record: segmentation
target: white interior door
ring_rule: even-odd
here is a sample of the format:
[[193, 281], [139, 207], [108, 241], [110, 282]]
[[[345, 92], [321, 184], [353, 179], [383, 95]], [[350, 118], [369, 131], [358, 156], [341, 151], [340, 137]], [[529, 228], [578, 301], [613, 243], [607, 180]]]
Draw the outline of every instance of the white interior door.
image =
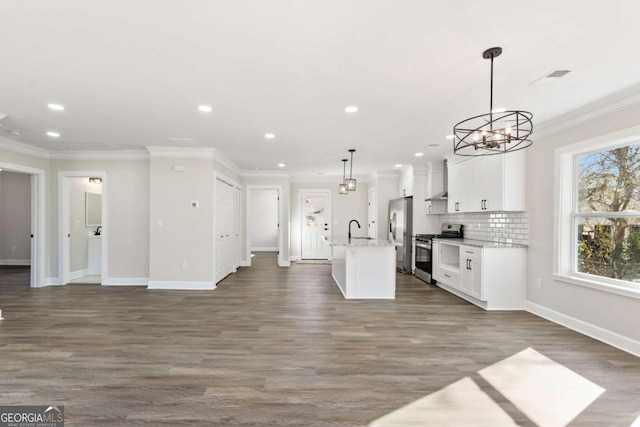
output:
[[317, 190], [315, 191], [305, 191], [301, 192], [301, 221], [302, 225], [301, 238], [301, 243], [302, 247], [301, 254], [301, 259], [329, 259], [331, 254], [330, 246], [323, 236], [331, 237], [331, 194], [329, 190]]
[[368, 237], [373, 238], [377, 238], [376, 219], [376, 197], [375, 188], [371, 188], [368, 192]]
[[233, 237], [234, 227], [234, 187], [220, 179], [216, 179], [215, 186], [215, 229], [216, 233], [215, 248], [215, 281], [218, 282], [228, 275], [233, 272], [234, 266], [233, 249], [234, 235]]

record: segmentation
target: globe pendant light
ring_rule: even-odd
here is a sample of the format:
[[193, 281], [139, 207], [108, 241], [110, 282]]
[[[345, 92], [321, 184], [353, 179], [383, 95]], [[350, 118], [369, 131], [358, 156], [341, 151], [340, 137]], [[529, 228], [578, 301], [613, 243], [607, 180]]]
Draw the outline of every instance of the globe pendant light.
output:
[[502, 54], [502, 47], [494, 47], [483, 52], [483, 58], [491, 60], [490, 106], [489, 113], [473, 117], [462, 121], [454, 126], [454, 154], [462, 156], [481, 156], [502, 154], [523, 149], [529, 147], [533, 142], [527, 138], [533, 133], [532, 113], [517, 110], [496, 112], [493, 108], [493, 60]]
[[356, 189], [356, 179], [352, 179], [353, 159], [353, 153], [357, 150], [353, 149], [352, 149], [347, 150], [351, 153], [350, 170], [350, 178], [345, 180], [347, 190], [350, 191], [355, 191]]
[[345, 181], [346, 177], [346, 163], [349, 159], [342, 159], [343, 163], [343, 181], [339, 186], [338, 194], [343, 195], [348, 195], [348, 193], [347, 186]]

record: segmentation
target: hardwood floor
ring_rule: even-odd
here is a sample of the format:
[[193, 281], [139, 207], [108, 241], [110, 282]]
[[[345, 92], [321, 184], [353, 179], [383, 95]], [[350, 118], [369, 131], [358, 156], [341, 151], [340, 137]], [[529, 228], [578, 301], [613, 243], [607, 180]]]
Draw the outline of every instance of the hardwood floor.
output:
[[[493, 408], [522, 426], [536, 425], [538, 408], [528, 409], [502, 384], [496, 371], [507, 372], [507, 380], [528, 369], [529, 348], [605, 390], [573, 419], [572, 426], [629, 426], [640, 414], [640, 359], [525, 312], [486, 312], [409, 275], [398, 275], [397, 299], [376, 301], [345, 300], [331, 278], [329, 265], [302, 264], [280, 269], [273, 254], [257, 254], [252, 268], [243, 268], [220, 283], [215, 291], [151, 291], [141, 287], [111, 287], [72, 285], [35, 289], [0, 286], [0, 306], [6, 319], [0, 322], [0, 405], [64, 405], [67, 425], [245, 425], [362, 426], [379, 419], [376, 425], [390, 425], [383, 416], [420, 399], [446, 395], [446, 399], [436, 401], [436, 409], [455, 410], [441, 403], [454, 397], [468, 398], [469, 407], [458, 407], [457, 412], [484, 414], [483, 400], [454, 390], [476, 384]], [[417, 425], [438, 425], [428, 411], [412, 416]], [[543, 399], [539, 411], [554, 405], [564, 406], [563, 396]], [[449, 426], [466, 425], [454, 415], [447, 414]], [[518, 368], [510, 371], [507, 365], [519, 354]], [[532, 363], [539, 364], [542, 359], [536, 355]]]

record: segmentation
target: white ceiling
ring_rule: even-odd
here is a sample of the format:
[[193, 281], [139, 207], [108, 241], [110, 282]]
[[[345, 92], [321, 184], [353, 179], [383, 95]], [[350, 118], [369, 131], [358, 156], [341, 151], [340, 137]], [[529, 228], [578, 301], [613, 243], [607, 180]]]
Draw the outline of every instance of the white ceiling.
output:
[[[444, 139], [455, 123], [469, 116], [488, 112], [490, 63], [480, 56], [487, 47], [502, 46], [504, 54], [495, 60], [494, 106], [532, 111], [535, 125], [578, 107], [640, 83], [640, 57], [638, 53], [640, 0], [610, 0], [597, 7], [580, 0], [517, 2], [510, 0], [357, 0], [313, 1], [309, 0], [141, 1], [32, 0], [3, 2], [0, 30], [0, 111], [8, 115], [0, 129], [3, 137], [50, 150], [117, 150], [176, 145], [166, 138], [192, 138], [187, 146], [216, 148], [244, 170], [274, 170], [280, 161], [291, 174], [342, 174], [341, 160], [350, 148], [355, 148], [354, 174], [393, 170], [396, 163], [406, 164], [439, 158], [451, 152], [451, 142]], [[573, 71], [552, 86], [530, 84], [555, 69], [569, 69]], [[66, 106], [62, 113], [46, 108], [52, 101]], [[211, 114], [197, 111], [200, 103], [213, 106]], [[57, 130], [62, 136], [55, 140], [45, 136], [48, 130]], [[361, 109], [351, 116], [343, 111], [350, 104]], [[273, 141], [263, 138], [268, 131], [277, 134]], [[414, 157], [414, 152], [426, 153], [420, 161]], [[20, 131], [20, 136], [10, 135], [7, 130]], [[433, 150], [426, 146], [433, 143], [441, 145]]]

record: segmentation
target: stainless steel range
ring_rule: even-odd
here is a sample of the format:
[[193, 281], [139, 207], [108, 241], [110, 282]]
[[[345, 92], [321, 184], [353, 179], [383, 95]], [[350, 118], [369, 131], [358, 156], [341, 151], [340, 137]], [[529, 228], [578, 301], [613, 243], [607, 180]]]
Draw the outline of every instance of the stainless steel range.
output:
[[463, 228], [462, 224], [441, 224], [441, 234], [419, 234], [415, 236], [415, 276], [428, 283], [434, 284], [436, 282], [432, 277], [433, 262], [432, 245], [432, 240], [435, 238], [463, 238]]

